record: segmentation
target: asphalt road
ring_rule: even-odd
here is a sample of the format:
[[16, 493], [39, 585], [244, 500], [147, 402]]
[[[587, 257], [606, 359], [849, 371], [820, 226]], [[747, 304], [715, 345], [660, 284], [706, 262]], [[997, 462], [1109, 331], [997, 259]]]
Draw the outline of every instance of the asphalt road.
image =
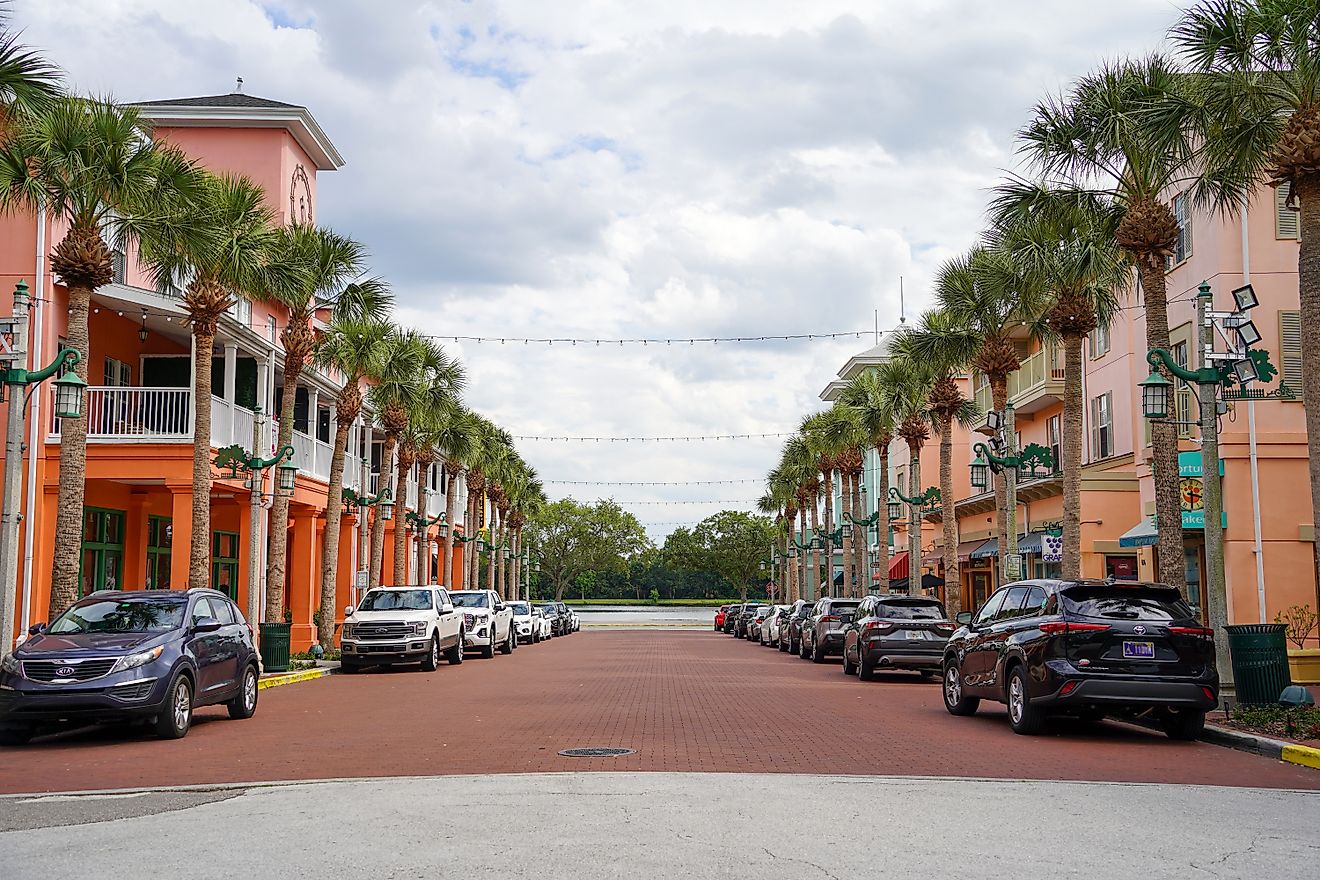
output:
[[[709, 631], [583, 632], [487, 660], [471, 657], [459, 667], [331, 677], [263, 691], [255, 718], [229, 721], [224, 709], [203, 709], [186, 739], [164, 743], [141, 731], [106, 728], [41, 739], [19, 749], [0, 749], [0, 793], [51, 792], [334, 778], [599, 771], [740, 772], [1142, 782], [1320, 790], [1320, 772], [1207, 744], [1180, 743], [1130, 725], [1058, 723], [1036, 738], [1011, 734], [1001, 707], [986, 707], [973, 718], [953, 718], [942, 707], [938, 684], [900, 673], [870, 684], [841, 674], [839, 662], [819, 665]], [[615, 759], [560, 757], [561, 749], [596, 746], [631, 748], [636, 753]]]
[[1307, 876], [1320, 854], [1320, 794], [1244, 788], [765, 774], [589, 773], [442, 777], [301, 784], [219, 792], [170, 792], [139, 796], [0, 798], [0, 817], [41, 810], [51, 828], [0, 833], [0, 862], [7, 880], [94, 877], [98, 880], [140, 880], [145, 869], [157, 877], [366, 878], [498, 877], [591, 880], [622, 877], [747, 878], [1020, 878], [1024, 877], [1275, 878]]

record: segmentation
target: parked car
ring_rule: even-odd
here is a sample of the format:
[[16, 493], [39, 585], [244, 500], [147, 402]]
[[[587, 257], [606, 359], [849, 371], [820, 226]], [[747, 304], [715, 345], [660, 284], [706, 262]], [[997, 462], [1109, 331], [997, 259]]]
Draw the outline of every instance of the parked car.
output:
[[69, 724], [144, 719], [153, 723], [158, 736], [169, 740], [186, 736], [196, 707], [224, 703], [232, 719], [251, 718], [257, 707], [259, 663], [251, 629], [237, 607], [223, 593], [208, 589], [181, 590], [99, 591], [77, 602], [49, 625], [33, 625], [25, 642], [0, 661], [0, 745], [22, 745], [42, 729]]
[[946, 644], [956, 628], [939, 601], [928, 597], [897, 595], [864, 597], [851, 621], [844, 627], [843, 670], [846, 675], [857, 674], [862, 680], [871, 681], [877, 668], [917, 670], [924, 678], [940, 672]]
[[727, 634], [736, 635], [737, 622], [745, 606], [739, 603], [735, 603], [728, 606], [722, 626], [722, 631]]
[[715, 613], [714, 620], [714, 629], [717, 633], [722, 630], [726, 614], [726, 613], [731, 606], [727, 604], [719, 606]]
[[739, 638], [746, 639], [748, 636], [748, 630], [754, 616], [758, 607], [760, 607], [758, 603], [748, 603], [743, 605], [741, 610], [735, 623], [734, 635]]
[[544, 641], [549, 640], [552, 636], [552, 630], [550, 618], [546, 614], [544, 610], [533, 605], [531, 607], [531, 614], [533, 622], [536, 628], [538, 641]]
[[463, 613], [465, 648], [479, 648], [483, 658], [493, 658], [497, 645], [501, 653], [510, 654], [517, 648], [517, 636], [513, 622], [513, 610], [492, 590], [452, 591], [453, 604]]
[[1212, 630], [1203, 626], [1175, 588], [1136, 581], [1036, 580], [1008, 584], [996, 591], [968, 623], [951, 636], [944, 655], [943, 689], [946, 708], [953, 715], [971, 715], [984, 698], [1006, 703], [1012, 729], [1019, 734], [1036, 734], [1049, 714], [1058, 713], [1097, 719], [1110, 715], [1147, 715], [1153, 717], [1172, 739], [1195, 739], [1203, 730], [1206, 713], [1218, 705], [1218, 683]]
[[761, 625], [760, 642], [763, 646], [778, 647], [783, 626], [791, 607], [787, 605], [773, 605], [771, 613]]
[[564, 603], [559, 601], [558, 605], [561, 615], [567, 618], [567, 622], [566, 631], [570, 633], [580, 631], [580, 621], [575, 611]]
[[523, 644], [534, 644], [541, 641], [542, 624], [537, 622], [544, 620], [539, 613], [535, 612], [530, 603], [525, 601], [512, 601], [507, 603], [513, 614], [514, 627], [517, 634], [518, 641]]
[[355, 609], [351, 604], [345, 608], [345, 622], [341, 630], [341, 673], [354, 674], [365, 666], [419, 664], [424, 671], [435, 671], [442, 654], [451, 665], [461, 663], [465, 628], [463, 617], [456, 610], [450, 594], [442, 588], [419, 585], [382, 587], [370, 590]]
[[799, 599], [793, 603], [789, 616], [783, 626], [784, 630], [780, 640], [780, 650], [785, 652], [798, 653], [800, 649], [802, 625], [809, 618], [813, 607], [811, 603], [805, 600]]
[[775, 606], [755, 606], [747, 620], [747, 641], [760, 641], [760, 627], [765, 623], [771, 612], [775, 610]]
[[550, 622], [552, 636], [556, 637], [566, 635], [565, 629], [568, 622], [560, 613], [558, 604], [553, 602], [546, 602], [539, 606], [542, 613]]
[[823, 663], [828, 656], [842, 653], [844, 627], [850, 622], [860, 603], [858, 599], [823, 597], [813, 607], [810, 618], [802, 624], [800, 657], [812, 659], [815, 663]]

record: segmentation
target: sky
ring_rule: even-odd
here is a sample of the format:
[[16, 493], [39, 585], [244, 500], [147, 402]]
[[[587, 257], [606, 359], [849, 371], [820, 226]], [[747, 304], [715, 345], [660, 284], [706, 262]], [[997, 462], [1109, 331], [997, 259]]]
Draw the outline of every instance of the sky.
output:
[[[435, 335], [593, 339], [784, 335], [889, 329], [920, 317], [937, 267], [976, 241], [989, 189], [1017, 164], [1014, 137], [1034, 103], [1107, 58], [1155, 51], [1179, 9], [1167, 0], [999, 0], [666, 0], [374, 0], [16, 0], [11, 13], [26, 42], [47, 52], [79, 90], [131, 101], [228, 93], [241, 75], [246, 93], [308, 106], [347, 161], [318, 179], [317, 220], [365, 243], [373, 272], [393, 283], [399, 322]], [[868, 334], [830, 340], [644, 346], [445, 342], [467, 368], [466, 403], [517, 435], [656, 437], [792, 432], [805, 414], [824, 408], [818, 395], [850, 356], [874, 344]], [[641, 519], [654, 539], [726, 507], [753, 509], [783, 438], [644, 443], [519, 440], [519, 451], [546, 482], [550, 498], [613, 496]], [[576, 486], [555, 480], [681, 481], [756, 480], [715, 486]]]

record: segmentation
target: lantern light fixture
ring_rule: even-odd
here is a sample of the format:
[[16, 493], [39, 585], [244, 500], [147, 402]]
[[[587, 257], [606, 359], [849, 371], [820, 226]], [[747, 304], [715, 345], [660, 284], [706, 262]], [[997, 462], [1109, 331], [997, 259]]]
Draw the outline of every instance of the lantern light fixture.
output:
[[981, 491], [985, 491], [989, 485], [989, 464], [984, 458], [979, 456], [970, 464], [970, 479], [972, 487]]
[[1169, 395], [1172, 383], [1157, 371], [1153, 369], [1150, 375], [1144, 380], [1138, 384], [1142, 391], [1143, 416], [1149, 420], [1163, 420], [1168, 418], [1169, 406]]
[[55, 401], [54, 409], [56, 417], [63, 419], [79, 419], [82, 414], [82, 410], [87, 383], [70, 368], [64, 372], [61, 376], [53, 381]]

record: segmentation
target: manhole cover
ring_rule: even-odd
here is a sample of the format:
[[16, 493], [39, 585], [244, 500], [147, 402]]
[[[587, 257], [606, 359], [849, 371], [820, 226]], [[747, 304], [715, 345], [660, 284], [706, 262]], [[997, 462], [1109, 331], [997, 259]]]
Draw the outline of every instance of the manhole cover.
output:
[[636, 750], [625, 748], [599, 747], [590, 747], [588, 748], [573, 748], [562, 750], [558, 754], [562, 756], [575, 757], [612, 757], [633, 754]]

